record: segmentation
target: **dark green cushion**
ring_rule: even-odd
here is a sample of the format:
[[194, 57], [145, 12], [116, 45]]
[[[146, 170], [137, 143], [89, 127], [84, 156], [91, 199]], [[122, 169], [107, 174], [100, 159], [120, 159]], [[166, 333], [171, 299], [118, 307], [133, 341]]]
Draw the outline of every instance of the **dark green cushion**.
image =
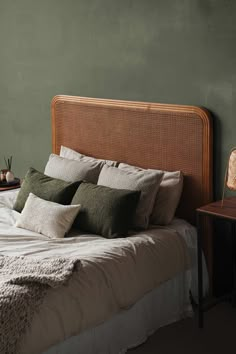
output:
[[30, 192], [43, 199], [54, 202], [66, 205], [71, 203], [71, 201], [75, 193], [81, 182], [80, 181], [72, 183], [67, 182], [47, 176], [31, 167], [27, 173], [25, 177], [15, 203], [13, 209], [19, 212], [21, 212], [29, 195]]
[[100, 186], [89, 183], [83, 182], [79, 187], [72, 200], [72, 204], [81, 204], [81, 208], [73, 226], [90, 233], [102, 235], [103, 237], [112, 238], [119, 236], [125, 236], [130, 228], [132, 227], [134, 213], [136, 209], [140, 196], [140, 192], [120, 189], [115, 189], [103, 186]]

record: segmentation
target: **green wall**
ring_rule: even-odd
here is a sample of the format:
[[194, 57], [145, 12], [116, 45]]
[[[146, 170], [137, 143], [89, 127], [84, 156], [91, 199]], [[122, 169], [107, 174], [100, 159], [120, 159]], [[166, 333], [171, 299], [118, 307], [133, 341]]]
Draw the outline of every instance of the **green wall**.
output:
[[71, 0], [64, 1], [59, 0], [0, 0], [0, 167], [4, 156], [14, 155], [13, 169], [18, 176], [23, 176], [30, 165], [43, 170], [51, 148], [50, 101], [55, 94], [65, 94], [135, 100], [139, 100], [204, 106], [214, 113], [214, 138], [215, 190], [220, 194], [224, 166], [229, 149], [236, 144], [236, 117], [235, 113], [236, 103], [235, 85], [236, 79], [236, 1], [230, 0]]

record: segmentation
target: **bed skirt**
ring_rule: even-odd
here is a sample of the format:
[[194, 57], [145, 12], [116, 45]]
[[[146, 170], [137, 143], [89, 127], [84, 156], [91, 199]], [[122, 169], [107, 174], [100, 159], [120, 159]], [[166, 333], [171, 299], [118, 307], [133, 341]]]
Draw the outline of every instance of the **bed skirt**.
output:
[[193, 315], [192, 307], [190, 301], [189, 293], [191, 278], [191, 270], [180, 274], [173, 279], [166, 282], [146, 295], [130, 308], [117, 314], [109, 320], [100, 325], [85, 331], [76, 336], [74, 336], [59, 344], [51, 348], [42, 354], [119, 354], [124, 353], [130, 348], [135, 347], [146, 341], [147, 338], [159, 328], [179, 320]]

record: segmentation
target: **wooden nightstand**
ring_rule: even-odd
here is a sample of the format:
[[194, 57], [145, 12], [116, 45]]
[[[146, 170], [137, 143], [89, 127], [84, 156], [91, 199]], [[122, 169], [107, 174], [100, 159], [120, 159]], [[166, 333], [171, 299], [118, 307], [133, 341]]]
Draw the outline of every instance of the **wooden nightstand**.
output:
[[225, 219], [226, 221], [230, 222], [231, 226], [232, 238], [232, 252], [231, 256], [233, 261], [233, 289], [232, 296], [233, 306], [236, 302], [236, 197], [224, 198], [223, 206], [221, 200], [206, 205], [201, 207], [196, 210], [197, 214], [198, 243], [198, 302], [199, 300], [198, 309], [198, 319], [199, 327], [202, 328], [203, 326], [203, 315], [204, 311], [203, 304], [203, 288], [202, 265], [202, 240], [204, 236], [202, 230], [201, 216], [209, 216], [209, 217]]

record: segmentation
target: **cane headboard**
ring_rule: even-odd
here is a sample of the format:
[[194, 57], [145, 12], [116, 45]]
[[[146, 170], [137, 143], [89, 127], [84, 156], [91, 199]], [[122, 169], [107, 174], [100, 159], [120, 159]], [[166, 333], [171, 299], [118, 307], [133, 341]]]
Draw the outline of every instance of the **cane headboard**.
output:
[[184, 175], [184, 188], [177, 215], [195, 224], [195, 209], [200, 206], [212, 201], [212, 126], [209, 112], [199, 107], [139, 102], [89, 98], [69, 96], [55, 96], [52, 102], [52, 128], [53, 152], [58, 154], [62, 145], [66, 146], [85, 154], [100, 158], [120, 161], [145, 168], [161, 169], [170, 171], [181, 170]]

